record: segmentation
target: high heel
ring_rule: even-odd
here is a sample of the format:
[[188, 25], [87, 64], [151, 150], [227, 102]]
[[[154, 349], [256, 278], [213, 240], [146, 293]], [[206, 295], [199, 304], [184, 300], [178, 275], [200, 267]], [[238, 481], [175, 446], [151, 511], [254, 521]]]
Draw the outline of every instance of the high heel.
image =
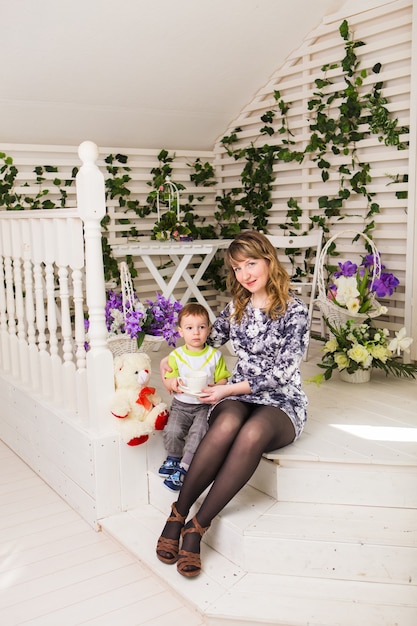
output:
[[[178, 558], [179, 548], [179, 539], [172, 539], [164, 537], [161, 535], [158, 540], [156, 550], [157, 558], [162, 562], [168, 564], [172, 564], [176, 562]], [[168, 518], [166, 523], [171, 522], [178, 522], [183, 526], [185, 522], [186, 516], [182, 516], [178, 513], [175, 502], [172, 505], [171, 515]], [[160, 552], [164, 552], [171, 556], [165, 556]]]
[[[199, 575], [201, 571], [201, 562], [200, 553], [192, 552], [181, 549], [178, 554], [177, 571], [182, 575], [186, 577], [194, 577]], [[210, 526], [203, 528], [198, 522], [195, 515], [189, 523], [194, 525], [182, 530], [182, 537], [189, 533], [198, 533], [201, 539]], [[186, 569], [191, 568], [193, 569]]]

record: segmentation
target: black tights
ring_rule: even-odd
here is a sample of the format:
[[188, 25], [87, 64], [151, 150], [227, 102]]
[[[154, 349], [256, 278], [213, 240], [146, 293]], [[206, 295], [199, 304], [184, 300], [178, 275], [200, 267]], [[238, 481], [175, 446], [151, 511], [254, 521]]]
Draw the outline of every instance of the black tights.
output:
[[294, 440], [295, 432], [291, 420], [278, 408], [267, 406], [250, 404], [237, 400], [225, 400], [216, 406], [211, 415], [209, 430], [201, 442], [191, 464], [177, 503], [177, 509], [182, 514], [188, 513], [192, 505], [206, 488], [213, 483], [197, 515], [198, 521], [203, 527], [208, 526], [214, 518], [248, 481], [257, 468], [263, 453], [288, 445]]
[[[209, 526], [214, 518], [248, 481], [257, 468], [263, 453], [286, 446], [294, 440], [295, 436], [294, 426], [288, 416], [278, 408], [247, 403], [237, 400], [226, 400], [219, 403], [212, 412], [210, 419], [210, 426], [207, 433], [199, 445], [191, 464], [176, 505], [179, 514], [187, 516], [191, 507], [208, 486], [212, 484], [196, 516], [200, 525], [204, 527]], [[179, 534], [178, 524], [167, 524], [163, 532], [164, 536], [173, 538]], [[196, 535], [187, 535], [188, 543], [195, 543]], [[191, 544], [187, 549], [193, 550]]]

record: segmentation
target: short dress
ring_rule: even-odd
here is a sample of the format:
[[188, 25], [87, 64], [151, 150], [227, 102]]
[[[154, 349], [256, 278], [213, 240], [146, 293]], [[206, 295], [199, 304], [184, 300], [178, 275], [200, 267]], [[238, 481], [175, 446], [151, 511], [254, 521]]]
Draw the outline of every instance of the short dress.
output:
[[288, 304], [286, 312], [275, 320], [270, 319], [262, 309], [256, 308], [249, 302], [240, 324], [236, 323], [231, 317], [234, 307], [231, 301], [214, 321], [208, 342], [217, 348], [230, 340], [236, 355], [237, 361], [228, 384], [241, 382], [248, 380], [252, 393], [224, 398], [277, 407], [286, 413], [293, 423], [297, 439], [301, 434], [307, 419], [307, 409], [308, 399], [302, 389], [302, 383], [299, 365], [309, 341], [309, 324], [307, 307], [300, 298], [293, 296]]

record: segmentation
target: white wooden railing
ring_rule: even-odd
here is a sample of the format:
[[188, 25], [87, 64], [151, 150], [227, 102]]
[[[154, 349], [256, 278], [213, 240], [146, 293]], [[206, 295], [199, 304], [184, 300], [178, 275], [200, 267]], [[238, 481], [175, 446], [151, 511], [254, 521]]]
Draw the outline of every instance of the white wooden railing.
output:
[[[79, 154], [83, 164], [77, 176], [77, 190], [78, 210], [67, 209], [24, 211], [2, 211], [0, 217], [0, 366], [3, 373], [11, 376], [23, 386], [61, 408], [88, 427], [100, 428], [100, 422], [94, 416], [100, 415], [100, 406], [106, 379], [112, 392], [112, 358], [106, 347], [104, 272], [102, 263], [100, 222], [105, 212], [104, 180], [96, 165], [97, 149], [90, 141], [80, 145]], [[90, 350], [86, 354], [85, 343], [84, 317], [87, 312], [90, 322], [89, 336]], [[96, 390], [94, 382], [99, 379], [93, 370], [99, 366], [100, 390]], [[111, 373], [111, 379], [105, 372], [107, 367]]]
[[[107, 333], [105, 321], [105, 290], [100, 223], [105, 213], [105, 196], [104, 179], [96, 164], [98, 149], [92, 142], [84, 142], [78, 150], [82, 165], [77, 175], [77, 210], [70, 209], [0, 212], [0, 437], [95, 527], [101, 518], [147, 499], [146, 454], [140, 450], [133, 453], [120, 443], [109, 407], [114, 391], [113, 357], [107, 346]], [[89, 316], [89, 350], [85, 349], [84, 319]]]

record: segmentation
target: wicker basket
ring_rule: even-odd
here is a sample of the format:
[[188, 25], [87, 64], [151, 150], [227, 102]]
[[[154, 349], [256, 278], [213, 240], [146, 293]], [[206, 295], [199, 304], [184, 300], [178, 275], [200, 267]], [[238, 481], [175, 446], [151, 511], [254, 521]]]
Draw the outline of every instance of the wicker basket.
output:
[[136, 338], [130, 338], [129, 336], [121, 335], [117, 335], [108, 338], [107, 344], [114, 357], [127, 353], [142, 352], [147, 352], [157, 350], [164, 341], [159, 337], [150, 335], [146, 335], [139, 349], [138, 350]]
[[374, 259], [374, 270], [371, 282], [371, 286], [375, 279], [379, 278], [381, 274], [381, 265], [379, 253], [375, 246], [374, 242], [363, 233], [355, 231], [344, 230], [330, 238], [322, 249], [318, 261], [318, 296], [316, 302], [324, 317], [328, 321], [330, 325], [338, 327], [346, 325], [347, 320], [351, 320], [359, 324], [363, 323], [366, 319], [377, 317], [381, 314], [380, 310], [381, 304], [371, 295], [372, 309], [366, 313], [351, 313], [346, 309], [335, 304], [332, 300], [327, 297], [327, 291], [324, 276], [324, 270], [326, 258], [331, 244], [339, 237], [349, 233], [363, 237], [370, 245]]
[[[139, 350], [137, 344], [137, 339], [125, 334], [110, 336], [107, 342], [109, 348], [114, 356], [119, 356], [125, 353], [146, 352], [157, 350], [164, 341], [160, 336], [155, 336], [146, 334]], [[120, 271], [122, 295], [123, 313], [125, 319], [127, 311], [135, 299], [131, 276], [127, 264], [123, 261], [120, 265]]]
[[365, 370], [359, 369], [354, 372], [350, 374], [345, 370], [339, 372], [341, 380], [345, 382], [356, 384], [365, 383], [370, 381], [371, 373], [371, 368]]

